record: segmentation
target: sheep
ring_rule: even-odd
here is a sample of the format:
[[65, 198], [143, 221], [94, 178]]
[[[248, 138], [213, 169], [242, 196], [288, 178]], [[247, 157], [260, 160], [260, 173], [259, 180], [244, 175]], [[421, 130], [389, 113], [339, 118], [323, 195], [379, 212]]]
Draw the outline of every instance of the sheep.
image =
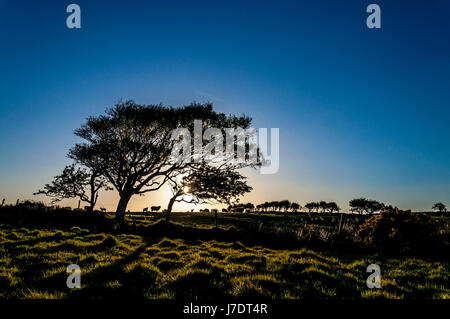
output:
[[161, 206], [151, 206], [151, 210], [152, 212], [156, 212], [160, 210]]

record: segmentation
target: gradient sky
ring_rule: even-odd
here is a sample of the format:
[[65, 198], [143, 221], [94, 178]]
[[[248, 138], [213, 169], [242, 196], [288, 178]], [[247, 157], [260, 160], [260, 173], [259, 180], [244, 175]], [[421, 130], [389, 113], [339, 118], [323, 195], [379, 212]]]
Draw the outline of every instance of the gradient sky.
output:
[[[435, 201], [450, 203], [450, 2], [445, 0], [427, 1], [331, 1], [124, 1], [0, 0], [0, 197], [13, 204], [17, 198], [44, 199], [31, 194], [61, 171], [68, 162], [67, 151], [77, 140], [73, 132], [87, 116], [99, 114], [121, 99], [134, 99], [137, 103], [179, 106], [194, 101], [212, 101], [218, 111], [229, 113], [245, 113], [254, 118], [253, 127], [280, 127], [280, 171], [274, 175], [247, 174], [254, 191], [242, 200], [255, 202], [286, 199], [303, 203], [314, 200], [336, 201], [345, 210], [350, 199], [363, 196], [406, 208], [428, 210]], [[138, 210], [151, 205], [166, 205], [168, 190], [132, 199], [129, 208]], [[366, 28], [366, 6], [375, 2], [381, 6], [382, 29]], [[66, 28], [66, 8], [72, 2], [81, 6], [82, 29]], [[114, 209], [118, 198], [111, 192], [99, 198], [99, 206]]]

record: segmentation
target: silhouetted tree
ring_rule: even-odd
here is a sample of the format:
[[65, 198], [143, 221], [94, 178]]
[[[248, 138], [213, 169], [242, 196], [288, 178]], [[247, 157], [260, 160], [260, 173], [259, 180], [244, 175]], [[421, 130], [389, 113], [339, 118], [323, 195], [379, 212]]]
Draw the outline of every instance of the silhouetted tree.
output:
[[352, 211], [355, 211], [361, 214], [365, 212], [368, 213], [373, 213], [378, 210], [382, 209], [382, 204], [377, 201], [373, 200], [369, 200], [365, 198], [356, 198], [358, 199], [354, 199], [349, 202], [349, 206], [350, 206]]
[[325, 212], [327, 208], [327, 202], [323, 201], [320, 201], [318, 205], [322, 212]]
[[314, 202], [310, 202], [305, 204], [305, 208], [308, 209], [309, 214], [311, 214], [312, 210], [314, 210], [316, 207], [316, 203]]
[[438, 212], [442, 213], [447, 211], [446, 205], [442, 204], [444, 203], [438, 202], [433, 205], [432, 209], [435, 210], [440, 211]]
[[382, 203], [379, 202], [375, 200], [368, 200], [367, 205], [367, 212], [371, 214], [382, 209]]
[[297, 212], [300, 208], [301, 207], [298, 203], [294, 202], [292, 202], [290, 207], [293, 212]]
[[289, 208], [290, 208], [291, 204], [289, 200], [283, 200], [279, 202], [279, 205], [280, 209], [283, 209], [285, 213]]
[[271, 203], [266, 201], [266, 203], [265, 201], [262, 205], [261, 203], [261, 206], [264, 212], [268, 212], [269, 211], [271, 207]]
[[64, 167], [62, 174], [55, 176], [53, 180], [50, 184], [45, 184], [44, 188], [33, 194], [35, 195], [44, 194], [52, 198], [52, 203], [60, 201], [64, 199], [73, 198], [78, 198], [82, 201], [89, 203], [87, 207], [88, 211], [93, 211], [95, 205], [98, 197], [98, 193], [99, 189], [112, 190], [108, 185], [107, 180], [101, 175], [99, 171], [90, 171], [86, 169], [78, 167], [74, 164]]
[[335, 211], [339, 212], [340, 208], [335, 202], [329, 202], [327, 203], [326, 204], [326, 209], [331, 213], [333, 213]]
[[[253, 190], [246, 182], [246, 178], [234, 170], [228, 170], [202, 163], [202, 165], [189, 170], [185, 176], [177, 180], [176, 178], [169, 178], [173, 195], [170, 200], [166, 212], [166, 220], [169, 221], [174, 202], [183, 202], [199, 204], [207, 204], [229, 203], [244, 194]], [[217, 220], [217, 209], [215, 216]]]
[[85, 141], [77, 144], [70, 151], [69, 156], [78, 162], [89, 167], [91, 160], [94, 154], [98, 168], [103, 176], [109, 181], [118, 192], [119, 200], [116, 211], [116, 221], [120, 223], [124, 221], [125, 212], [130, 199], [135, 195], [140, 195], [160, 189], [171, 177], [181, 174], [193, 163], [183, 161], [173, 161], [172, 150], [175, 142], [172, 137], [173, 130], [181, 127], [193, 132], [194, 120], [201, 119], [205, 130], [209, 127], [222, 128], [229, 128], [240, 127], [244, 129], [249, 127], [251, 119], [245, 116], [239, 117], [226, 115], [213, 111], [211, 104], [193, 104], [179, 108], [165, 107], [161, 105], [139, 105], [131, 101], [125, 101], [106, 111], [105, 115], [91, 117], [74, 133]]

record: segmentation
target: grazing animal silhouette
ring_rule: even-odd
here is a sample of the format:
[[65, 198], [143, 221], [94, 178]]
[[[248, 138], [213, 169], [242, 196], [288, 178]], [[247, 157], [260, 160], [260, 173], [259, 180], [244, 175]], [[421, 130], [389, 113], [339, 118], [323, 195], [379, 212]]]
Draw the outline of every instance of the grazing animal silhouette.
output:
[[106, 212], [106, 208], [101, 208], [99, 209], [103, 212]]
[[144, 207], [146, 208], [143, 208], [143, 212], [148, 212], [148, 207]]
[[151, 210], [152, 212], [156, 212], [160, 210], [161, 206], [151, 206]]
[[228, 212], [228, 209], [223, 208], [222, 211], [223, 212]]

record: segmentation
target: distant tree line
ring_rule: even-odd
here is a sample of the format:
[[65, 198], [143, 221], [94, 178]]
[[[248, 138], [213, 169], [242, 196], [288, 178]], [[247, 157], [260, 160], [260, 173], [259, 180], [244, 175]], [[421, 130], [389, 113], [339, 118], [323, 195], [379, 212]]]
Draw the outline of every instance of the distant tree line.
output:
[[[288, 200], [283, 200], [279, 201], [272, 201], [259, 204], [255, 206], [251, 203], [230, 205], [227, 211], [236, 212], [245, 212], [243, 211], [252, 212], [250, 211], [259, 212], [292, 212], [305, 211], [309, 213], [315, 212], [316, 213], [338, 213], [342, 210], [337, 203], [332, 201], [330, 202], [325, 201], [309, 202], [302, 206], [296, 202], [292, 202]], [[381, 210], [383, 204], [377, 201], [364, 198], [358, 198], [350, 200], [349, 204], [351, 212], [356, 212], [360, 214], [371, 214]], [[441, 205], [437, 204], [432, 209], [440, 210], [445, 209]]]

